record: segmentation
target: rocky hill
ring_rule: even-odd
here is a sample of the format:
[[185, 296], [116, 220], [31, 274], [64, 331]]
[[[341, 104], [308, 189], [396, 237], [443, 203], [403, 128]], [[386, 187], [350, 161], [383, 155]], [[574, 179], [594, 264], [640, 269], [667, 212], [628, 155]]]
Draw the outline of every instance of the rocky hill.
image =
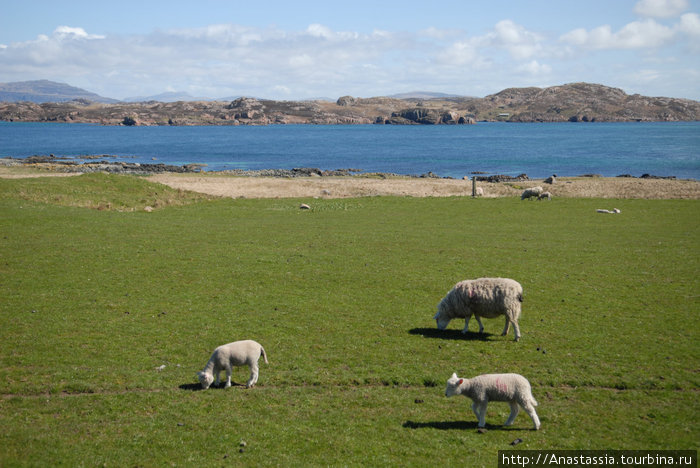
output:
[[684, 99], [630, 95], [619, 89], [589, 83], [575, 83], [545, 88], [511, 88], [483, 98], [455, 97], [441, 97], [428, 99], [415, 97], [401, 99], [385, 97], [367, 98], [341, 97], [335, 102], [319, 101], [278, 101], [248, 98], [241, 98], [231, 101], [200, 101], [117, 103], [107, 104], [85, 99], [56, 103], [0, 102], [0, 120], [10, 121], [63, 122], [81, 122], [111, 125], [257, 125], [280, 124], [468, 124], [481, 121], [538, 122], [670, 121], [700, 121], [700, 102]]
[[638, 94], [628, 95], [621, 89], [586, 83], [576, 83], [546, 88], [520, 88], [508, 89], [484, 98], [478, 108], [486, 114], [492, 113], [494, 108], [509, 115], [501, 117], [510, 121], [527, 122], [546, 122], [569, 121], [575, 122], [614, 121], [690, 121], [700, 119], [700, 105], [699, 101], [659, 97], [646, 97]]

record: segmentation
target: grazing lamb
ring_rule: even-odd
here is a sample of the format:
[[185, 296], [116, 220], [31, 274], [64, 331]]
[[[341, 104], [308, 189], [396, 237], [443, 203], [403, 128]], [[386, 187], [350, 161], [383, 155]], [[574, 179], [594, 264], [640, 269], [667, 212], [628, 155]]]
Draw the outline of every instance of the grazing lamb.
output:
[[550, 192], [546, 191], [538, 195], [537, 199], [539, 200], [548, 199], [546, 200], [551, 200], [552, 196]]
[[479, 333], [483, 333], [484, 327], [479, 317], [494, 318], [500, 315], [505, 315], [505, 325], [502, 335], [507, 335], [510, 325], [514, 327], [515, 341], [519, 341], [521, 335], [518, 323], [523, 299], [523, 288], [517, 281], [506, 278], [478, 278], [480, 279], [462, 281], [456, 284], [439, 303], [434, 318], [436, 320], [438, 329], [444, 330], [453, 318], [465, 318], [465, 325], [462, 333], [467, 333], [470, 319], [473, 314], [479, 325]]
[[526, 189], [522, 192], [521, 199], [522, 200], [532, 198], [533, 196], [536, 200], [540, 194], [544, 191], [542, 187], [540, 186], [536, 186], [531, 188]]
[[261, 355], [267, 365], [268, 361], [264, 348], [258, 343], [252, 340], [244, 340], [230, 343], [217, 347], [214, 351], [203, 370], [197, 374], [199, 380], [203, 389], [208, 389], [213, 381], [218, 387], [219, 381], [219, 375], [222, 370], [226, 370], [227, 381], [225, 387], [227, 388], [231, 386], [231, 380], [232, 366], [238, 366], [249, 365], [251, 372], [251, 376], [246, 384], [246, 388], [250, 388], [254, 386], [258, 379], [258, 361]]
[[458, 378], [455, 372], [450, 379], [448, 379], [445, 393], [447, 397], [460, 394], [471, 398], [473, 402], [472, 409], [477, 417], [479, 429], [485, 427], [485, 419], [488, 401], [502, 401], [510, 403], [511, 413], [504, 425], [510, 427], [519, 412], [519, 405], [523, 408], [533, 421], [535, 430], [539, 429], [541, 425], [535, 408], [538, 404], [532, 394], [530, 382], [520, 374], [485, 374], [469, 379]]

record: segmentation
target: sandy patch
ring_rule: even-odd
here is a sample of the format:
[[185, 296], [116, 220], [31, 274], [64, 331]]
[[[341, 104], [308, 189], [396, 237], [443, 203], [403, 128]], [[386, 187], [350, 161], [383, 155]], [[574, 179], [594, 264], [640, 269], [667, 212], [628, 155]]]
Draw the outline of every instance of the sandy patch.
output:
[[[377, 196], [441, 197], [458, 196], [472, 196], [472, 181], [451, 179], [403, 178], [325, 177], [281, 178], [214, 175], [189, 175], [165, 173], [152, 176], [148, 179], [171, 187], [225, 197], [268, 198], [339, 198]], [[643, 179], [629, 178], [596, 178], [578, 177], [574, 178], [560, 178], [552, 185], [546, 184], [541, 180], [532, 180], [524, 182], [498, 183], [478, 182], [476, 186], [482, 188], [486, 197], [520, 196], [524, 188], [540, 185], [555, 197], [620, 198], [668, 199], [673, 198], [700, 199], [700, 182], [692, 180]]]
[[[237, 198], [341, 198], [377, 196], [435, 197], [472, 196], [472, 181], [455, 179], [401, 177], [390, 176], [383, 178], [378, 176], [316, 177], [296, 177], [292, 178], [239, 176], [213, 173], [190, 174], [160, 173], [150, 176], [148, 180], [175, 188], [224, 197]], [[695, 180], [651, 179], [606, 177], [557, 178], [556, 184], [545, 184], [543, 180], [532, 180], [521, 182], [505, 182], [499, 183], [477, 182], [477, 187], [482, 188], [485, 197], [519, 197], [523, 189], [539, 185], [556, 197], [675, 199], [700, 199], [700, 182]], [[0, 166], [0, 178], [63, 177], [81, 175], [77, 172], [60, 172], [20, 166]]]
[[42, 172], [32, 169], [19, 166], [4, 166], [0, 165], [0, 178], [15, 179], [24, 178], [47, 177], [60, 177], [80, 175], [80, 173], [60, 172]]

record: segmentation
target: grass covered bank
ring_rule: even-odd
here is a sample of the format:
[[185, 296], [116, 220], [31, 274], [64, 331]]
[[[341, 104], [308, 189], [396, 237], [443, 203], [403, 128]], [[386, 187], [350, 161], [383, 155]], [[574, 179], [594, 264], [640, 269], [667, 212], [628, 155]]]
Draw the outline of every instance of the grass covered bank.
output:
[[[700, 360], [697, 332], [700, 206], [696, 200], [615, 200], [621, 215], [599, 215], [600, 199], [562, 199], [530, 204], [515, 198], [365, 198], [313, 200], [313, 210], [299, 211], [300, 200], [213, 200], [178, 191], [181, 203], [164, 202], [177, 196], [139, 178], [93, 175], [54, 179], [50, 197], [30, 180], [0, 180], [0, 421], [0, 465], [269, 465], [425, 465], [439, 459], [445, 463], [494, 466], [498, 449], [510, 449], [515, 438], [524, 440], [516, 448], [649, 449], [697, 449], [698, 371]], [[518, 279], [525, 289], [520, 344], [500, 336], [502, 320], [484, 320], [487, 335], [460, 336], [461, 322], [439, 333], [432, 318], [437, 302], [457, 280], [481, 276], [504, 276]], [[520, 372], [531, 380], [543, 429], [535, 433], [523, 413], [511, 428], [503, 428], [508, 405], [489, 404], [487, 434], [478, 434], [468, 399], [444, 398], [444, 383], [452, 372], [467, 376], [488, 372]], [[215, 346], [248, 337], [265, 345], [271, 364], [261, 364], [259, 387], [196, 391], [194, 373], [202, 368]], [[244, 383], [247, 373], [239, 368], [233, 380]], [[101, 200], [101, 204], [77, 204], [74, 200]]]

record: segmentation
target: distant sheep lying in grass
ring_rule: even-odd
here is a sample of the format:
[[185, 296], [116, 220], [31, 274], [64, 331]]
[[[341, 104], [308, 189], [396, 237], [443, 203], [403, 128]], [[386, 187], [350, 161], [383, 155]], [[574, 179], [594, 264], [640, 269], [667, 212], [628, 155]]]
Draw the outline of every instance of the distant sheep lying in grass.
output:
[[530, 383], [526, 378], [518, 374], [485, 374], [469, 379], [458, 378], [455, 372], [448, 380], [445, 393], [447, 397], [460, 394], [473, 399], [472, 409], [478, 419], [478, 428], [485, 428], [485, 419], [488, 401], [502, 401], [510, 403], [511, 413], [504, 426], [511, 426], [519, 412], [519, 405], [523, 408], [533, 421], [535, 430], [539, 429], [541, 425], [535, 408], [538, 404], [532, 394]]
[[536, 199], [538, 198], [540, 194], [544, 191], [542, 187], [540, 186], [534, 186], [536, 187], [529, 188], [524, 190], [521, 195], [521, 200], [528, 199], [532, 197]]
[[217, 347], [214, 351], [203, 370], [197, 374], [199, 380], [203, 389], [209, 388], [213, 382], [217, 387], [219, 384], [219, 375], [222, 370], [226, 370], [227, 381], [225, 385], [226, 389], [231, 386], [231, 380], [232, 366], [238, 366], [249, 365], [251, 372], [250, 377], [246, 385], [246, 389], [254, 386], [258, 379], [258, 361], [261, 355], [267, 365], [268, 361], [264, 348], [258, 343], [252, 340], [244, 340], [230, 343]]
[[612, 210], [603, 209], [599, 209], [595, 210], [599, 213], [616, 214], [622, 213], [621, 212], [621, 210], [615, 208]]
[[479, 317], [494, 318], [500, 315], [505, 315], [505, 325], [502, 335], [507, 335], [510, 325], [514, 327], [515, 341], [519, 341], [521, 335], [518, 323], [521, 312], [521, 304], [523, 300], [523, 288], [517, 281], [506, 278], [480, 278], [473, 280], [467, 280], [457, 283], [440, 302], [437, 307], [437, 312], [434, 316], [438, 329], [444, 330], [452, 319], [459, 318], [465, 318], [465, 325], [462, 333], [467, 333], [470, 319], [473, 314], [479, 325], [479, 333], [483, 333], [484, 327]]

